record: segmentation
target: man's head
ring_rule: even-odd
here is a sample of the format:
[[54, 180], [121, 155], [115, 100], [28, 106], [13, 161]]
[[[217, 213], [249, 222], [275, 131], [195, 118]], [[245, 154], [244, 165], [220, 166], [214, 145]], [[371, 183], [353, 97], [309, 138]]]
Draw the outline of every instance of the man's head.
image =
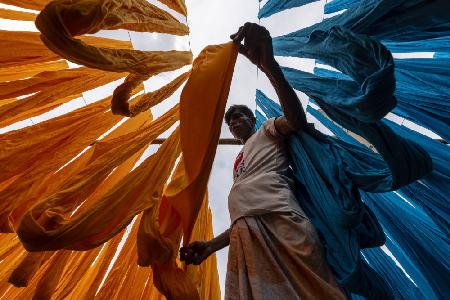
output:
[[240, 140], [245, 143], [245, 142], [255, 131], [256, 118], [251, 110], [247, 106], [243, 105], [232, 105], [225, 114], [225, 121], [228, 126], [230, 131], [235, 138]]

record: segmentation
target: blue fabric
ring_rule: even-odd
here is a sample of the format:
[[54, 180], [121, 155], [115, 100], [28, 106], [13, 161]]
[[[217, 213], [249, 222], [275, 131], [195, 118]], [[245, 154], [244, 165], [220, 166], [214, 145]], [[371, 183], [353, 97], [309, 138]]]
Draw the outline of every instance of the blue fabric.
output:
[[[450, 123], [450, 102], [442, 99], [450, 99], [450, 59], [443, 58], [441, 59], [399, 59], [395, 60], [396, 68], [395, 74], [397, 81], [397, 88], [394, 95], [397, 97], [397, 106], [393, 112], [435, 132], [447, 140], [450, 140], [450, 132], [446, 129]], [[350, 79], [345, 74], [320, 68], [315, 68], [314, 72], [317, 76], [342, 79]]]
[[[446, 146], [414, 132], [404, 127], [399, 126], [386, 120], [391, 127], [398, 133], [416, 142], [428, 150], [433, 158], [435, 169], [433, 173], [421, 180], [424, 181], [428, 178], [433, 177], [440, 172], [446, 172], [450, 166], [448, 162], [448, 158], [450, 154], [447, 150]], [[394, 255], [411, 275], [422, 292], [426, 297], [405, 297], [408, 288], [400, 282], [391, 285], [400, 293], [404, 299], [435, 299], [434, 293], [415, 266], [406, 255], [397, 249], [392, 251]], [[440, 245], [448, 243], [446, 231], [439, 230], [431, 219], [427, 216], [424, 216], [423, 210], [416, 210], [417, 215], [408, 214], [405, 216], [411, 218], [406, 220], [413, 224], [422, 224], [426, 220], [427, 225], [423, 227], [422, 231], [429, 227], [433, 230], [423, 232], [425, 235], [441, 241]], [[310, 107], [306, 110], [322, 123], [337, 136], [344, 139], [354, 145], [359, 145], [362, 151], [366, 150], [366, 154], [369, 159], [373, 154], [370, 150], [345, 133], [345, 132], [316, 110]], [[386, 264], [382, 266], [371, 264], [369, 260], [369, 264], [376, 270], [382, 274], [384, 278], [398, 275], [392, 274], [383, 274], [383, 269], [387, 268]], [[381, 194], [390, 196], [392, 201], [396, 201], [395, 205], [407, 205], [403, 200], [394, 194]], [[448, 207], [448, 200], [439, 202], [442, 213], [448, 216], [448, 212], [444, 212]], [[398, 208], [395, 206], [391, 211], [398, 217], [405, 218], [399, 213], [405, 208]], [[380, 220], [381, 224], [385, 227], [391, 226], [390, 221]], [[429, 206], [429, 203], [423, 203], [424, 199], [421, 194], [416, 194], [425, 206]], [[416, 182], [399, 190], [409, 189], [412, 185], [422, 185]], [[429, 245], [429, 241], [421, 241], [421, 245]], [[376, 198], [379, 194], [371, 194], [370, 198]], [[350, 147], [344, 143], [336, 141], [345, 147]], [[394, 248], [391, 242], [388, 246], [388, 248]], [[450, 181], [442, 182], [441, 183], [448, 185]], [[422, 261], [422, 267], [427, 265]], [[377, 217], [381, 213], [377, 210]], [[414, 220], [417, 216], [421, 220]], [[446, 259], [438, 256], [437, 259]], [[364, 194], [363, 200], [368, 196]], [[438, 201], [435, 197], [432, 201]], [[438, 291], [443, 289], [438, 287]], [[366, 253], [365, 249], [362, 253]], [[378, 256], [378, 260], [382, 259]], [[389, 282], [393, 282], [391, 278]]]
[[439, 38], [421, 40], [405, 42], [390, 42], [386, 41], [382, 43], [391, 51], [400, 53], [423, 52], [436, 52], [434, 51], [450, 52], [450, 36], [437, 37]]
[[[334, 26], [342, 26], [356, 33], [365, 34], [375, 37], [383, 41], [402, 42], [432, 39], [450, 35], [450, 15], [448, 12], [450, 8], [450, 1], [446, 0], [399, 0], [395, 1], [389, 0], [363, 0], [357, 5], [353, 6], [342, 14], [326, 19], [322, 22], [286, 35], [274, 38], [273, 42], [275, 55], [284, 56], [297, 56], [296, 50], [301, 42], [313, 32], [317, 30], [327, 31]], [[336, 53], [338, 57], [346, 53]]]
[[425, 297], [416, 299], [427, 299], [431, 300], [438, 299], [431, 285], [430, 285], [417, 266], [408, 256], [396, 241], [391, 237], [389, 232], [386, 232], [387, 237], [385, 245], [402, 267], [405, 271], [411, 278]]
[[279, 12], [292, 8], [297, 7], [299, 7], [319, 0], [268, 0], [264, 6], [261, 9], [258, 14], [259, 19], [268, 17]]
[[393, 290], [395, 299], [430, 299], [425, 297], [421, 292], [418, 287], [413, 284], [400, 269], [395, 264], [393, 260], [388, 256], [379, 248], [375, 248], [373, 249], [366, 249], [362, 250], [362, 255], [366, 262], [384, 278], [389, 282]]
[[[436, 52], [433, 57], [436, 58], [450, 58], [450, 50], [445, 49], [445, 51], [448, 51], [446, 52]], [[449, 45], [448, 43], [447, 45]]]
[[[416, 205], [420, 206], [431, 216], [435, 223], [441, 227], [444, 232], [448, 233], [449, 229], [448, 219], [450, 220], [448, 205], [450, 186], [450, 153], [447, 146], [402, 126], [388, 120], [383, 121], [398, 134], [420, 145], [433, 159], [433, 172], [421, 179], [421, 182], [414, 182], [401, 188], [399, 191], [408, 198]], [[323, 124], [338, 137], [342, 140], [353, 145], [358, 146], [359, 150], [352, 153], [362, 158], [374, 157], [376, 159], [370, 161], [370, 165], [374, 165], [379, 163], [374, 156], [373, 152], [365, 147], [319, 112], [311, 107], [307, 107], [307, 111]]]
[[405, 274], [395, 263], [392, 258], [391, 258], [379, 248], [375, 248], [373, 249], [366, 249], [362, 250], [362, 254], [367, 263], [378, 273], [389, 282], [394, 292], [395, 299], [433, 299], [421, 291]]
[[361, 1], [359, 0], [333, 0], [325, 4], [324, 8], [324, 12], [325, 14], [329, 14], [340, 11], [341, 10], [346, 9], [354, 5], [359, 2]]
[[450, 267], [450, 251], [449, 240], [423, 210], [405, 204], [397, 194], [393, 193], [376, 194], [362, 193], [362, 197], [364, 201], [374, 212], [385, 227], [385, 231], [391, 234], [410, 258], [417, 265], [421, 272], [426, 278], [439, 298], [444, 299], [450, 294], [450, 274], [448, 271]]
[[369, 122], [381, 119], [397, 104], [393, 93], [395, 89], [394, 64], [390, 52], [378, 42], [365, 36], [355, 34], [341, 27], [334, 27], [327, 31], [314, 31], [307, 39], [303, 39], [303, 43], [296, 42], [296, 54], [301, 57], [310, 58], [317, 58], [350, 76], [352, 80], [340, 80], [324, 78], [305, 72], [289, 68], [284, 68], [284, 72], [289, 80], [295, 81], [295, 88], [305, 93], [314, 99], [318, 97], [334, 107], [340, 112], [364, 122]]
[[[298, 136], [293, 136], [290, 141], [290, 151], [292, 158], [292, 165], [295, 177], [307, 193], [300, 194], [301, 204], [315, 226], [322, 235], [328, 262], [335, 272], [338, 281], [352, 291], [357, 287], [364, 286], [367, 293], [383, 293], [379, 287], [384, 285], [370, 277], [364, 276], [361, 267], [361, 261], [359, 251], [361, 244], [373, 246], [380, 245], [384, 242], [382, 232], [360, 200], [357, 187], [373, 191], [389, 190], [395, 186], [394, 182], [406, 184], [408, 180], [414, 180], [411, 173], [405, 172], [406, 163], [402, 168], [389, 168], [403, 174], [407, 179], [391, 180], [402, 176], [398, 175], [392, 176], [385, 162], [376, 154], [366, 155], [368, 151], [361, 151], [359, 146], [345, 143], [346, 148], [342, 146], [344, 142], [324, 135], [310, 127]], [[261, 92], [257, 91], [256, 100], [257, 104], [267, 116], [281, 115], [281, 109]], [[390, 132], [386, 141], [403, 144], [403, 140]], [[370, 236], [375, 237], [373, 243], [363, 241], [363, 236]], [[393, 154], [389, 151], [377, 149], [387, 157]], [[373, 224], [364, 228], [361, 233], [361, 224]], [[381, 143], [380, 148], [388, 146]], [[394, 160], [386, 159], [392, 164]], [[381, 131], [388, 132], [385, 127]], [[408, 164], [415, 165], [412, 160]], [[321, 199], [313, 202], [312, 199]], [[419, 157], [423, 152], [419, 151]]]

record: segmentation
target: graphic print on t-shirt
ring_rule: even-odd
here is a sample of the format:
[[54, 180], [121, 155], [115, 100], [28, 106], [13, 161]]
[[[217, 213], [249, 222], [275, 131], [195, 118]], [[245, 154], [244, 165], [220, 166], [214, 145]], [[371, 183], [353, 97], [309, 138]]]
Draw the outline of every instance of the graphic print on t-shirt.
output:
[[240, 151], [235, 161], [233, 171], [233, 180], [235, 181], [239, 176], [245, 172], [245, 168], [243, 156], [243, 151]]

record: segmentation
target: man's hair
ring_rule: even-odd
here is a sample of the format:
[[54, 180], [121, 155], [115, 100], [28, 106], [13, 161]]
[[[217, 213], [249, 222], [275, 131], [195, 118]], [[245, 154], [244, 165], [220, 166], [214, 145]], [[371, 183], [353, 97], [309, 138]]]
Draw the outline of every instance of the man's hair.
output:
[[233, 113], [237, 111], [238, 111], [244, 114], [250, 118], [255, 118], [253, 113], [252, 110], [245, 105], [234, 105], [230, 106], [225, 114], [225, 121], [228, 126]]

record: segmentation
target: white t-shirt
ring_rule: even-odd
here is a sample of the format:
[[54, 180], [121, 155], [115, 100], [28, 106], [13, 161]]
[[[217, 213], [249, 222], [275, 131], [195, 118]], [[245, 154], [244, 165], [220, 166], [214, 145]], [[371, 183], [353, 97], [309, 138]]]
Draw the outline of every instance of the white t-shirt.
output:
[[235, 162], [233, 171], [234, 183], [228, 197], [228, 205], [232, 224], [238, 219], [244, 216], [249, 216], [277, 212], [293, 212], [305, 217], [304, 211], [300, 208], [293, 191], [294, 184], [289, 166], [286, 137], [277, 132], [275, 125], [275, 117], [266, 121], [257, 132], [254, 133], [247, 141], [238, 155]]

